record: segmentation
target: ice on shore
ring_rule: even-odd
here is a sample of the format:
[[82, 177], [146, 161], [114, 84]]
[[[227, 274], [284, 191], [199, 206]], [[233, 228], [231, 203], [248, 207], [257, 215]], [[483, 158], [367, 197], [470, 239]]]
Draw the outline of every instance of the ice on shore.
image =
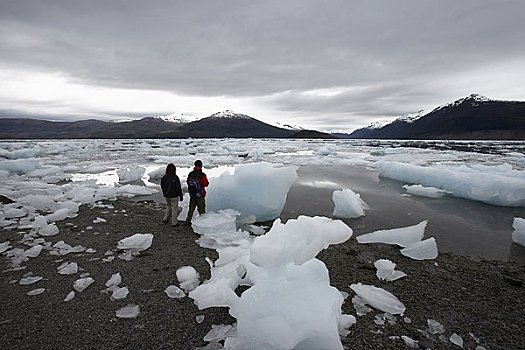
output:
[[9, 241], [5, 241], [7, 242], [0, 243], [0, 253], [2, 253], [6, 251], [11, 248], [12, 248]]
[[25, 251], [23, 254], [28, 257], [33, 258], [39, 256], [44, 246], [37, 244]]
[[94, 283], [94, 279], [91, 277], [85, 277], [76, 280], [73, 285], [73, 287], [77, 292], [81, 292], [85, 290], [87, 288], [93, 283]]
[[403, 277], [407, 276], [407, 274], [399, 270], [395, 270], [396, 264], [391, 261], [387, 259], [380, 259], [375, 262], [374, 265], [377, 269], [376, 274], [380, 280], [393, 281]]
[[279, 166], [268, 163], [237, 164], [233, 175], [226, 171], [220, 176], [212, 180], [207, 190], [207, 210], [216, 212], [222, 209], [233, 209], [241, 213], [241, 217], [255, 216], [258, 222], [273, 220], [279, 216], [285, 204], [286, 198], [289, 190], [297, 178], [297, 167], [293, 166]]
[[176, 275], [182, 289], [187, 293], [192, 291], [199, 285], [200, 281], [199, 279], [200, 277], [197, 271], [191, 266], [183, 266], [176, 270]]
[[109, 280], [105, 283], [105, 286], [108, 287], [118, 286], [121, 282], [122, 281], [120, 273], [115, 273], [114, 275], [113, 273]]
[[175, 298], [179, 299], [185, 297], [186, 295], [184, 291], [175, 285], [169, 285], [164, 291], [169, 298]]
[[433, 198], [440, 198], [446, 195], [451, 193], [451, 192], [439, 189], [440, 188], [431, 187], [427, 187], [420, 185], [404, 185], [403, 187], [407, 192], [408, 193], [413, 195], [426, 197]]
[[28, 296], [32, 296], [41, 294], [45, 292], [45, 288], [39, 288], [32, 290], [26, 293]]
[[123, 318], [127, 319], [134, 318], [138, 317], [140, 313], [140, 309], [139, 305], [133, 304], [128, 304], [128, 305], [117, 310], [116, 309], [116, 314], [115, 312], [117, 318]]
[[116, 287], [112, 292], [111, 298], [116, 300], [120, 300], [126, 298], [129, 293], [129, 289], [126, 287]]
[[[226, 341], [237, 349], [251, 348], [294, 349], [343, 349], [339, 334], [354, 323], [351, 315], [342, 315], [341, 308], [344, 299], [342, 293], [330, 285], [328, 271], [323, 262], [315, 258], [318, 253], [329, 245], [343, 242], [352, 236], [352, 230], [341, 221], [318, 217], [313, 218], [301, 216], [296, 220], [290, 220], [283, 225], [278, 218], [266, 235], [256, 237], [253, 241], [242, 239], [235, 245], [218, 249], [219, 258], [214, 264], [210, 262], [212, 278], [199, 286], [188, 295], [193, 299], [200, 309], [215, 306], [226, 306], [230, 308], [230, 314], [237, 319], [237, 332], [230, 335]], [[238, 297], [235, 290], [240, 285], [251, 286]], [[207, 337], [206, 341], [214, 341], [217, 337]]]
[[215, 234], [236, 232], [236, 218], [240, 213], [237, 211], [229, 209], [224, 210], [220, 210], [219, 212], [208, 212], [202, 215], [195, 217], [192, 221], [192, 227], [195, 232], [201, 235], [206, 235]]
[[333, 213], [334, 217], [347, 218], [356, 218], [365, 215], [365, 210], [369, 208], [367, 204], [361, 199], [360, 195], [348, 188], [344, 188], [346, 189], [334, 191], [332, 197], [335, 207]]
[[64, 300], [64, 302], [68, 302], [72, 300], [75, 296], [76, 295], [75, 291], [72, 291], [69, 293], [68, 294]]
[[135, 181], [140, 180], [143, 176], [145, 172], [145, 168], [140, 166], [127, 166], [129, 167], [124, 167], [117, 169], [117, 174], [119, 179], [119, 183], [124, 184]]
[[396, 297], [391, 293], [381, 288], [370, 285], [366, 285], [359, 283], [353, 284], [350, 287], [357, 295], [369, 305], [377, 309], [381, 310], [390, 314], [398, 314], [403, 315], [406, 309], [403, 303]]
[[441, 334], [445, 332], [445, 327], [439, 322], [433, 319], [427, 319], [428, 328], [427, 329], [430, 334]]
[[514, 230], [512, 234], [512, 241], [523, 246], [525, 246], [525, 219], [521, 218], [515, 217], [513, 221], [513, 226]]
[[151, 246], [153, 239], [153, 234], [142, 234], [138, 233], [131, 236], [125, 238], [119, 241], [118, 242], [117, 249], [135, 252], [139, 252], [147, 249]]
[[432, 237], [427, 239], [410, 245], [404, 248], [400, 251], [403, 255], [416, 260], [431, 260], [437, 258], [438, 254], [438, 250], [437, 245], [435, 239]]
[[378, 243], [393, 244], [404, 247], [420, 242], [424, 235], [426, 226], [429, 220], [425, 220], [416, 225], [405, 227], [386, 230], [380, 230], [370, 233], [361, 235], [356, 238], [359, 243]]
[[450, 337], [449, 339], [451, 343], [461, 348], [463, 348], [463, 341], [462, 337], [457, 334], [458, 333], [453, 333]]
[[48, 237], [57, 235], [59, 232], [59, 230], [56, 224], [49, 224], [44, 227], [40, 228], [38, 232], [39, 235]]
[[70, 263], [66, 262], [62, 264], [57, 268], [57, 272], [60, 274], [66, 275], [75, 274], [78, 272], [78, 267], [77, 263], [73, 262]]
[[28, 285], [33, 284], [43, 279], [43, 277], [37, 276], [28, 276], [30, 277], [25, 277], [20, 279], [19, 284], [22, 285]]

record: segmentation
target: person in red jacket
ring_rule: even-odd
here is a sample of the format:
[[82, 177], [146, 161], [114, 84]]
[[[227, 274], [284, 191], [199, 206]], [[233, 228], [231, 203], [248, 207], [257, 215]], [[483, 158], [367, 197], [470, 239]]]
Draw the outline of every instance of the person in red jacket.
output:
[[186, 219], [186, 224], [190, 226], [191, 221], [196, 207], [200, 215], [205, 214], [205, 200], [206, 192], [205, 187], [209, 186], [209, 182], [206, 175], [202, 170], [203, 164], [201, 160], [197, 160], [194, 162], [195, 168], [188, 175], [187, 180], [188, 190], [190, 197], [189, 209], [187, 218]]

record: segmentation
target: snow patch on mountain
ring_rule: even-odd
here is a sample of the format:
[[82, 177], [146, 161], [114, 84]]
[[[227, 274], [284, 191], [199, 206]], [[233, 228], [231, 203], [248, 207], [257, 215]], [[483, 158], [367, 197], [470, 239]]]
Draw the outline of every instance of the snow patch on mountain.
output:
[[452, 107], [455, 107], [460, 105], [464, 103], [469, 103], [473, 106], [477, 106], [481, 103], [493, 101], [497, 101], [489, 98], [488, 97], [477, 94], [472, 94], [468, 96], [457, 100], [453, 102], [436, 107], [432, 112], [436, 112], [436, 111]]
[[184, 124], [199, 120], [202, 118], [191, 115], [187, 115], [183, 113], [176, 112], [165, 116], [159, 116], [155, 117], [155, 118], [163, 120], [169, 122], [181, 124]]
[[208, 117], [213, 118], [217, 118], [236, 119], [252, 119], [252, 118], [246, 115], [241, 113], [237, 113], [231, 110], [227, 110], [219, 112], [218, 112]]

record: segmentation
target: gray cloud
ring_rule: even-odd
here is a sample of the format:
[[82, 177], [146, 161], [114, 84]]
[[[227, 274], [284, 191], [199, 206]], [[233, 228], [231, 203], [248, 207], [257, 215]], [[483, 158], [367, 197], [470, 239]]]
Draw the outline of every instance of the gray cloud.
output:
[[[425, 1], [413, 0], [361, 2], [351, 1], [131, 1], [1, 1], [0, 6], [0, 68], [64, 73], [77, 83], [98, 86], [169, 91], [180, 95], [252, 97], [267, 101], [269, 108], [290, 111], [311, 119], [332, 113], [335, 125], [340, 116], [371, 118], [401, 114], [484, 89], [490, 91], [490, 81], [483, 86], [459, 79], [482, 72], [495, 65], [505, 66], [509, 59], [525, 61], [525, 25], [523, 19], [525, 3], [521, 1], [463, 0]], [[306, 90], [347, 87], [352, 91], [329, 97], [313, 97], [303, 94]], [[514, 88], [517, 82], [509, 82], [509, 89]]]

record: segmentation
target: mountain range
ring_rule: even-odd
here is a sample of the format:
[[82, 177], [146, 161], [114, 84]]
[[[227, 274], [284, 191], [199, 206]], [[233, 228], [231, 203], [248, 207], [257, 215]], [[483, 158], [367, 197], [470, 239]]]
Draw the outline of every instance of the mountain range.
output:
[[386, 125], [378, 126], [371, 126], [356, 130], [345, 137], [352, 138], [391, 139], [466, 139], [475, 140], [479, 139], [494, 140], [525, 140], [525, 102], [492, 100], [483, 96], [473, 94], [466, 97], [438, 107], [426, 114], [421, 111], [417, 113], [401, 117]]
[[223, 111], [202, 119], [190, 118], [177, 114], [118, 122], [111, 122], [92, 119], [72, 122], [57, 122], [25, 118], [0, 118], [0, 139], [54, 139], [77, 138], [292, 138], [358, 138], [381, 139], [458, 139], [525, 140], [525, 102], [493, 100], [474, 94], [448, 104], [438, 107], [425, 115], [422, 111], [401, 117], [386, 125], [374, 125], [356, 130], [350, 134], [344, 133], [332, 134], [281, 125], [277, 126], [268, 124], [243, 114], [230, 111]]

